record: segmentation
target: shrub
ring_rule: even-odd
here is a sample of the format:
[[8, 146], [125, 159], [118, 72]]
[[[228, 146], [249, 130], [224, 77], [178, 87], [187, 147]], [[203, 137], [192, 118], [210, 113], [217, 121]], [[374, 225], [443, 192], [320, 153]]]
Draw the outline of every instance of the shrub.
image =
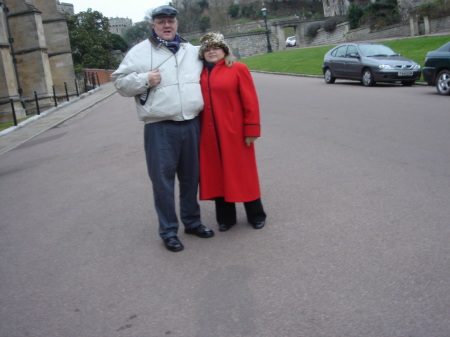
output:
[[348, 9], [347, 20], [349, 23], [350, 29], [355, 29], [359, 27], [360, 23], [360, 21], [364, 13], [364, 10], [353, 2], [351, 2], [349, 7]]
[[433, 2], [427, 3], [420, 6], [413, 10], [413, 14], [418, 14], [418, 15], [423, 17], [427, 16], [431, 19], [439, 18], [443, 17], [450, 16], [450, 2], [435, 1]]
[[228, 14], [229, 14], [231, 18], [236, 19], [238, 17], [239, 11], [240, 9], [238, 5], [230, 5], [228, 10]]
[[364, 9], [364, 14], [361, 20], [370, 25], [371, 28], [380, 28], [384, 26], [391, 25], [397, 23], [401, 21], [400, 15], [398, 11], [397, 0], [393, 0], [388, 2], [377, 2], [368, 4]]
[[338, 24], [344, 22], [343, 18], [342, 18], [338, 16], [334, 16], [329, 18], [323, 23], [322, 27], [325, 31], [330, 32], [331, 32], [335, 29]]
[[321, 28], [321, 24], [317, 22], [316, 23], [312, 23], [312, 24], [308, 26], [307, 30], [306, 28], [305, 36], [310, 37], [312, 37], [316, 35], [318, 30]]
[[337, 18], [335, 17], [331, 17], [324, 21], [323, 24], [322, 28], [327, 32], [331, 32], [336, 28], [337, 22]]
[[260, 14], [258, 10], [257, 11], [256, 6], [253, 2], [252, 4], [242, 6], [241, 11], [243, 17], [252, 19], [259, 18]]
[[200, 19], [199, 25], [199, 29], [204, 33], [205, 31], [211, 27], [210, 21], [210, 17], [206, 16], [202, 16]]

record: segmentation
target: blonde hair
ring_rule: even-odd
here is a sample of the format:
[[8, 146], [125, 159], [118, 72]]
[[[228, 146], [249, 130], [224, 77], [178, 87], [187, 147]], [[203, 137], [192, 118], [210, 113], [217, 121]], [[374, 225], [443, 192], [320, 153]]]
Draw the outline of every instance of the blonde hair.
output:
[[227, 55], [224, 58], [225, 64], [227, 67], [231, 67], [234, 63], [235, 59], [231, 53]]

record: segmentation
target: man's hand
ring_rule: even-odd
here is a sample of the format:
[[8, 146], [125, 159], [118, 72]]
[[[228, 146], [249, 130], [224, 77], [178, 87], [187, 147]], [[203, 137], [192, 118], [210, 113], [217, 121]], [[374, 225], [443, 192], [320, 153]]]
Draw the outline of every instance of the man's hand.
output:
[[155, 69], [157, 70], [153, 70], [148, 73], [148, 80], [151, 87], [155, 87], [156, 86], [160, 83], [161, 79], [160, 72], [159, 74], [159, 69]]
[[245, 142], [247, 146], [249, 146], [259, 137], [245, 137]]

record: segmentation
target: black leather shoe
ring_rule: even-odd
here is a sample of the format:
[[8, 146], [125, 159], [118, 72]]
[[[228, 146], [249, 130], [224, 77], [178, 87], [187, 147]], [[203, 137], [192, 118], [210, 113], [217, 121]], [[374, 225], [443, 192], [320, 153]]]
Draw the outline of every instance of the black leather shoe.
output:
[[260, 229], [264, 227], [265, 225], [265, 220], [261, 221], [251, 223], [253, 228], [256, 229]]
[[222, 232], [228, 231], [234, 224], [219, 224], [219, 231]]
[[163, 240], [165, 246], [169, 251], [176, 252], [182, 251], [184, 248], [183, 244], [181, 242], [178, 238], [177, 236], [173, 236]]
[[210, 229], [201, 224], [196, 227], [192, 229], [185, 229], [185, 233], [195, 235], [201, 238], [208, 238], [214, 236], [214, 232]]

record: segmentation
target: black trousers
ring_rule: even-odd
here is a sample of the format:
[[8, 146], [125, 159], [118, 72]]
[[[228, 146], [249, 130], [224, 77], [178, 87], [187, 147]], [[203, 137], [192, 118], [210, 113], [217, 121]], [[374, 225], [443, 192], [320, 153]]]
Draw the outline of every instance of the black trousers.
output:
[[[223, 197], [215, 198], [216, 217], [218, 224], [232, 225], [236, 224], [236, 206], [234, 202], [226, 202]], [[264, 211], [262, 203], [260, 198], [253, 201], [248, 202], [244, 202], [245, 212], [246, 210], [247, 219], [249, 223], [255, 223], [266, 220], [266, 214]]]

